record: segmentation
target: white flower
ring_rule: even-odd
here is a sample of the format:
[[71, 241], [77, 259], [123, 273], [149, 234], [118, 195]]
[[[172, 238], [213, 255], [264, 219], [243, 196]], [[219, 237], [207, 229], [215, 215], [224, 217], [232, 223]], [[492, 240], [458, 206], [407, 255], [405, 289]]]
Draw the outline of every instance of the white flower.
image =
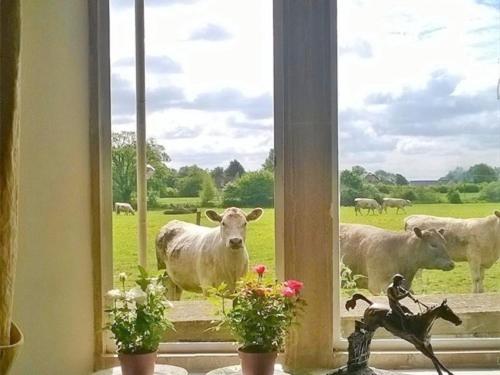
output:
[[118, 289], [111, 289], [113, 290], [109, 290], [106, 294], [106, 297], [110, 299], [115, 300], [122, 297], [122, 292]]
[[165, 289], [165, 288], [163, 285], [154, 283], [155, 284], [148, 284], [147, 287], [147, 293], [154, 295], [160, 295], [164, 293]]
[[146, 301], [147, 294], [139, 287], [135, 287], [126, 292], [126, 298], [129, 300], [133, 300], [137, 303], [140, 304], [144, 304]]
[[126, 281], [127, 280], [127, 276], [125, 272], [121, 272], [119, 275], [119, 279], [121, 283], [122, 281], [122, 283]]

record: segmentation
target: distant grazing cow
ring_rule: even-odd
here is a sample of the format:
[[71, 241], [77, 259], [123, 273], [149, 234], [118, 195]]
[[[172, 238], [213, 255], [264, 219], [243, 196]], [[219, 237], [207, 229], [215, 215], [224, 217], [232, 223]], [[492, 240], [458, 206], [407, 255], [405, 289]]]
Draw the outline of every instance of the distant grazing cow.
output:
[[385, 212], [387, 213], [387, 207], [396, 208], [396, 214], [399, 213], [400, 208], [404, 212], [406, 212], [404, 208], [404, 207], [408, 206], [412, 206], [412, 202], [409, 200], [397, 198], [383, 198], [383, 201], [382, 206]]
[[132, 206], [128, 203], [124, 203], [116, 202], [115, 205], [115, 210], [116, 214], [120, 214], [122, 212], [129, 214], [135, 215], [135, 212]]
[[355, 204], [355, 213], [357, 217], [358, 212], [362, 215], [361, 209], [366, 209], [368, 210], [368, 214], [369, 214], [371, 210], [374, 216], [375, 214], [375, 209], [377, 209], [379, 213], [382, 213], [382, 208], [378, 202], [374, 199], [366, 198], [357, 198], [354, 200]]
[[423, 215], [413, 215], [405, 218], [405, 229], [410, 230], [417, 226], [420, 228], [444, 228], [445, 232], [444, 236], [447, 241], [447, 246], [450, 257], [455, 261], [468, 261], [470, 270], [473, 287], [472, 289], [473, 293], [480, 293], [484, 291], [483, 283], [485, 270], [491, 267], [500, 258], [500, 211], [494, 211], [494, 214], [483, 218], [478, 218], [462, 219], [446, 217], [439, 217]]
[[358, 286], [369, 289], [371, 293], [377, 295], [385, 291], [394, 274], [399, 273], [405, 276], [409, 288], [418, 269], [430, 269], [451, 270], [455, 266], [447, 253], [445, 241], [442, 235], [443, 231], [429, 230], [422, 230], [415, 228], [413, 232], [394, 232], [372, 226], [357, 224], [340, 224], [340, 247], [343, 263], [352, 270], [353, 274], [363, 275], [367, 277], [358, 280]]
[[246, 274], [248, 266], [248, 255], [245, 244], [247, 222], [259, 219], [263, 213], [262, 208], [255, 208], [248, 214], [238, 208], [233, 207], [227, 209], [220, 215], [212, 210], [207, 210], [206, 215], [212, 221], [219, 223], [218, 227], [212, 228], [200, 226], [176, 220], [170, 222], [162, 227], [156, 239], [156, 249], [158, 269], [166, 269], [169, 279], [167, 298], [174, 300], [179, 300], [183, 290], [206, 293], [207, 289], [226, 283], [230, 289], [234, 289], [236, 281]]

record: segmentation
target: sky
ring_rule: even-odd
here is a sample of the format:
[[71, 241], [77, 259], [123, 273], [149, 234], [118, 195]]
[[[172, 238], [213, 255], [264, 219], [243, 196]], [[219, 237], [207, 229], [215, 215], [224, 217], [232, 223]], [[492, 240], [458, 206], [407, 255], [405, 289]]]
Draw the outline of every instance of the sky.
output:
[[[342, 0], [338, 2], [339, 86], [339, 161], [342, 169], [360, 164], [372, 172], [379, 169], [401, 173], [409, 179], [438, 179], [457, 166], [467, 167], [480, 162], [500, 167], [500, 103], [495, 90], [500, 76], [500, 0]], [[146, 0], [146, 45], [147, 135], [165, 146], [171, 158], [170, 167], [197, 164], [204, 168], [227, 165], [231, 159], [237, 159], [249, 170], [259, 169], [273, 144], [273, 48], [271, 0]], [[135, 86], [134, 17], [133, 0], [111, 0], [112, 121], [114, 131], [135, 130]]]

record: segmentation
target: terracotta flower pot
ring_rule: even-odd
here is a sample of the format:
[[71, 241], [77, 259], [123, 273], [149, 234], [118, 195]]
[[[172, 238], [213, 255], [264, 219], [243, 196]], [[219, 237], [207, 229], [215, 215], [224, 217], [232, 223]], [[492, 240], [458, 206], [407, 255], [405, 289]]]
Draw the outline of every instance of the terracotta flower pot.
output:
[[11, 328], [11, 332], [10, 345], [6, 346], [0, 346], [0, 374], [4, 375], [8, 374], [16, 357], [20, 350], [20, 348], [24, 342], [24, 338], [22, 333], [16, 325], [12, 322]]
[[274, 375], [274, 367], [276, 360], [277, 356], [277, 352], [263, 353], [252, 353], [243, 351], [238, 348], [238, 352], [241, 364], [242, 370], [243, 375]]
[[154, 375], [154, 369], [157, 356], [157, 352], [151, 352], [153, 353], [139, 354], [118, 354], [122, 371], [122, 375]]

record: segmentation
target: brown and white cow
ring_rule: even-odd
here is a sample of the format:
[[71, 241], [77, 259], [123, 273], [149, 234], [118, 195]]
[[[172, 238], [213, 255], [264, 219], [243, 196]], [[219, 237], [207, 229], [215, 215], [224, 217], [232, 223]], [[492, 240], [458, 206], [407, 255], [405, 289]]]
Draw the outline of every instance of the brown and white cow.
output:
[[167, 298], [174, 300], [179, 300], [183, 290], [206, 294], [207, 289], [218, 286], [222, 283], [227, 284], [230, 289], [234, 289], [236, 281], [247, 273], [248, 265], [248, 255], [245, 242], [247, 222], [258, 220], [264, 212], [261, 208], [256, 208], [247, 214], [241, 209], [233, 207], [227, 209], [220, 215], [212, 210], [207, 210], [206, 215], [211, 221], [219, 223], [218, 227], [211, 228], [174, 220], [162, 227], [156, 239], [156, 249], [158, 269], [166, 269], [169, 279], [167, 287]]
[[493, 214], [482, 218], [475, 218], [463, 219], [447, 217], [440, 217], [424, 215], [413, 215], [405, 218], [405, 229], [410, 230], [416, 227], [428, 229], [431, 228], [444, 228], [446, 232], [444, 236], [447, 241], [447, 246], [450, 257], [456, 262], [467, 261], [469, 265], [473, 287], [472, 288], [472, 293], [482, 293], [484, 289], [483, 283], [485, 270], [491, 267], [500, 258], [500, 211], [496, 210]]
[[360, 287], [367, 288], [375, 295], [384, 292], [394, 274], [399, 273], [405, 276], [409, 288], [416, 273], [420, 269], [432, 269], [449, 270], [453, 269], [454, 265], [446, 250], [446, 245], [443, 236], [444, 231], [435, 229], [423, 230], [416, 228], [411, 232], [395, 232], [368, 225], [354, 224], [340, 224], [340, 248], [343, 262], [355, 274], [363, 275], [367, 277], [358, 280]]

